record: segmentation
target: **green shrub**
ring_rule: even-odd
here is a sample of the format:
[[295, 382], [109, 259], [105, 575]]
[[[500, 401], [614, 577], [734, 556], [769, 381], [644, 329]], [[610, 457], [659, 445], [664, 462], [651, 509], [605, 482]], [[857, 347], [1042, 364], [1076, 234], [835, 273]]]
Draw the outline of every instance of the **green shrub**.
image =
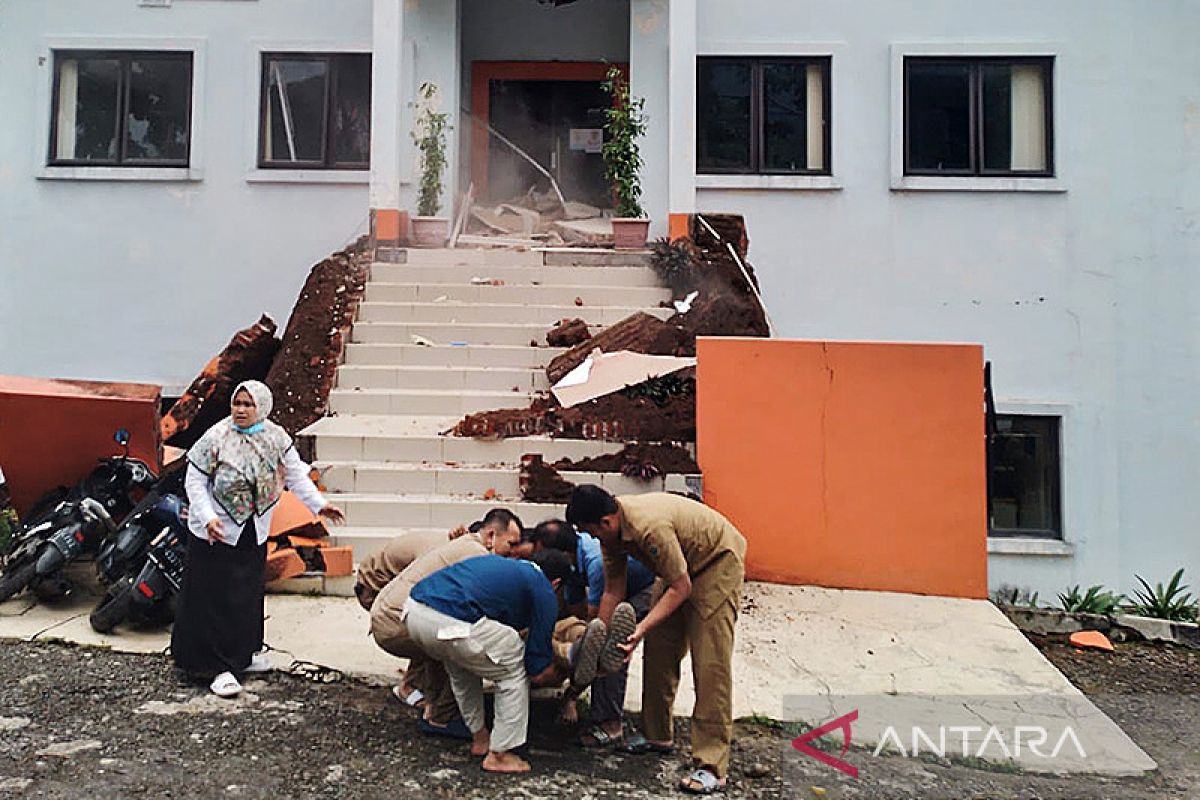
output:
[[603, 86], [612, 99], [612, 106], [605, 110], [605, 128], [608, 138], [602, 149], [606, 177], [616, 196], [616, 216], [626, 218], [642, 218], [640, 172], [644, 164], [637, 141], [647, 132], [647, 118], [644, 112], [645, 99], [631, 97], [629, 84], [621, 70], [615, 66], [610, 68]]
[[1183, 567], [1173, 575], [1166, 587], [1157, 582], [1153, 588], [1140, 576], [1134, 575], [1143, 588], [1135, 591], [1135, 601], [1132, 607], [1134, 613], [1144, 616], [1174, 621], [1195, 622], [1200, 614], [1196, 598], [1186, 591], [1189, 586], [1182, 584]]
[[421, 173], [416, 213], [421, 216], [436, 216], [441, 207], [442, 177], [447, 164], [446, 155], [446, 133], [449, 129], [449, 114], [436, 112], [438, 91], [436, 84], [425, 82], [419, 88], [418, 110], [412, 137], [420, 153]]
[[653, 242], [650, 247], [651, 251], [651, 265], [659, 276], [676, 295], [684, 295], [696, 288], [697, 281], [696, 258], [693, 245], [685, 238], [672, 242], [666, 237]]
[[1113, 613], [1125, 598], [1121, 595], [1103, 591], [1103, 587], [1099, 585], [1094, 585], [1088, 588], [1085, 592], [1081, 592], [1079, 585], [1071, 587], [1067, 592], [1058, 594], [1060, 606], [1064, 611], [1078, 613], [1086, 613], [1106, 615]]

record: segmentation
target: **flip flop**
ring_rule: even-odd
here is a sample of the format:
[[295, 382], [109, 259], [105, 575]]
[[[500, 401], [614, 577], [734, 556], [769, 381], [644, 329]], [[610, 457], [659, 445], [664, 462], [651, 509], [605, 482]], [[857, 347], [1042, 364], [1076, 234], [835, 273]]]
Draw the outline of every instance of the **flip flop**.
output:
[[635, 733], [626, 737], [624, 744], [620, 746], [620, 750], [625, 753], [637, 755], [652, 754], [666, 755], [675, 753], [674, 744], [664, 745], [648, 740], [642, 733]]
[[608, 733], [600, 725], [596, 725], [579, 736], [579, 744], [586, 749], [605, 749], [619, 746], [624, 740], [624, 734], [614, 736]]
[[406, 697], [403, 693], [403, 687], [400, 685], [394, 685], [391, 690], [395, 697], [408, 706], [413, 707], [419, 706], [424, 700], [424, 696], [420, 689], [413, 689]]
[[573, 686], [580, 688], [590, 685], [596, 676], [599, 658], [606, 647], [609, 639], [608, 629], [604, 622], [598, 619], [589, 620], [583, 636], [579, 641], [576, 653], [572, 677]]
[[599, 659], [599, 672], [605, 675], [619, 672], [625, 664], [626, 653], [617, 647], [618, 643], [622, 645], [633, 632], [637, 624], [636, 613], [631, 604], [623, 602], [616, 606], [608, 626], [608, 637]]
[[272, 671], [273, 667], [271, 660], [265, 653], [255, 653], [251, 658], [249, 665], [242, 671], [246, 674], [253, 674], [266, 673]]
[[422, 718], [418, 723], [418, 728], [423, 734], [468, 741], [472, 740], [473, 736], [462, 719], [455, 719], [443, 726], [434, 724]]
[[228, 672], [222, 672], [214, 678], [209, 687], [212, 692], [218, 696], [224, 698], [231, 698], [236, 696], [241, 693], [242, 687], [240, 683], [232, 673]]
[[680, 789], [688, 793], [706, 795], [712, 794], [722, 791], [725, 787], [713, 773], [706, 769], [701, 768], [695, 770], [681, 780]]

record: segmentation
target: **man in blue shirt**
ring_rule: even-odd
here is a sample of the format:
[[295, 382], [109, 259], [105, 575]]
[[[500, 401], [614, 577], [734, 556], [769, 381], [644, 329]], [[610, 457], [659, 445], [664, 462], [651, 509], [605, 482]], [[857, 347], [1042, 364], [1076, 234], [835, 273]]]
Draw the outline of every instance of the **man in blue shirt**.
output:
[[[543, 552], [545, 548], [566, 553], [586, 582], [583, 590], [569, 585], [563, 594], [569, 606], [586, 601], [588, 619], [596, 619], [605, 584], [603, 554], [599, 540], [587, 533], [577, 532], [574, 526], [561, 519], [551, 519], [539, 524], [527, 537], [532, 544], [534, 552]], [[622, 663], [618, 669], [593, 681], [590, 709], [594, 727], [582, 734], [581, 743], [586, 747], [605, 747], [620, 744], [623, 737], [623, 709], [628, 673], [628, 663]], [[632, 607], [638, 621], [643, 619], [650, 608], [655, 577], [648, 567], [629, 556], [625, 599]]]
[[[445, 664], [456, 700], [472, 736], [471, 754], [484, 757], [483, 768], [487, 771], [512, 773], [529, 771], [530, 765], [512, 751], [527, 741], [529, 686], [549, 685], [558, 677], [552, 662], [551, 640], [559, 605], [557, 592], [573, 570], [568, 558], [558, 551], [544, 551], [528, 561], [485, 555], [458, 562], [423, 579], [412, 589], [404, 614], [410, 637], [432, 658]], [[482, 679], [491, 680], [496, 686], [494, 730], [489, 733], [485, 725]], [[522, 641], [519, 631], [528, 630], [526, 641]]]

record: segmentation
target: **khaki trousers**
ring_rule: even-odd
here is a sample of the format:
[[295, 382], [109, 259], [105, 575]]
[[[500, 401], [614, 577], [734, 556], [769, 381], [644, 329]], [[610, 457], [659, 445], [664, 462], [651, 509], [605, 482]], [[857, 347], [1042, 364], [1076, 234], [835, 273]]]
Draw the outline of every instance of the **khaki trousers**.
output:
[[556, 673], [562, 675], [564, 679], [572, 674], [571, 651], [575, 643], [582, 638], [587, 628], [587, 623], [574, 616], [570, 616], [556, 621], [552, 637], [552, 645], [553, 661]]
[[[690, 651], [696, 700], [692, 721], [692, 755], [699, 765], [720, 777], [727, 776], [732, 734], [732, 658], [735, 627], [745, 569], [742, 560], [731, 553], [720, 558], [692, 579], [692, 595], [673, 614], [648, 633], [644, 641], [643, 691], [642, 695], [644, 735], [650, 740], [668, 741], [673, 739], [672, 709], [680, 677], [680, 667], [683, 657]], [[700, 607], [712, 609], [707, 619], [700, 614]]]
[[438, 725], [444, 725], [461, 716], [445, 668], [437, 661], [430, 658], [411, 638], [406, 624], [395, 614], [372, 614], [372, 635], [379, 647], [393, 656], [410, 660], [404, 675], [404, 683], [421, 691], [425, 697], [430, 714], [430, 721]]
[[490, 747], [493, 752], [506, 752], [523, 745], [527, 739], [530, 682], [524, 665], [525, 645], [517, 630], [485, 617], [474, 623], [463, 622], [410, 599], [405, 607], [407, 626], [412, 638], [429, 656], [442, 662], [447, 670], [454, 695], [468, 729], [474, 734], [486, 727], [482, 680], [487, 679], [495, 683], [495, 715]]

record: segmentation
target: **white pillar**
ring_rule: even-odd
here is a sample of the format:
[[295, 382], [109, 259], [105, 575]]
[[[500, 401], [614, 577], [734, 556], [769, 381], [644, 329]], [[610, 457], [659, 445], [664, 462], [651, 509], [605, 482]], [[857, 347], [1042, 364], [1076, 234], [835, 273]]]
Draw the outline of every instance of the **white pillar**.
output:
[[651, 235], [656, 237], [666, 235], [668, 226], [670, 169], [669, 105], [670, 101], [668, 46], [668, 0], [630, 0], [630, 82], [632, 95], [643, 98], [648, 119], [648, 131], [639, 144], [645, 165], [641, 174], [643, 191], [642, 206], [652, 221]]
[[403, 91], [402, 69], [404, 26], [404, 0], [373, 0], [370, 190], [369, 197], [371, 209], [399, 210], [400, 206], [400, 190], [403, 137], [408, 133], [402, 129], [403, 111], [408, 100]]
[[696, 132], [697, 0], [669, 0], [668, 44], [669, 112], [669, 208], [670, 214], [687, 214], [696, 212]]

